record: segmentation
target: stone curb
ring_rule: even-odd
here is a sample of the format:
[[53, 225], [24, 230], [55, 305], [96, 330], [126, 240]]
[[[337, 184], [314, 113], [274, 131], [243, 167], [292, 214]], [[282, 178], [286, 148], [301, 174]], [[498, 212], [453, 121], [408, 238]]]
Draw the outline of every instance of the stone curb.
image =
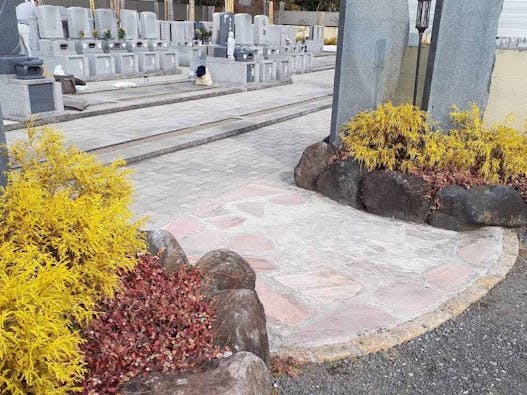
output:
[[515, 231], [510, 229], [504, 229], [502, 254], [496, 263], [488, 269], [486, 275], [477, 279], [467, 288], [449, 299], [433, 310], [419, 317], [385, 330], [356, 337], [349, 341], [337, 344], [316, 346], [308, 349], [297, 347], [285, 347], [272, 355], [290, 356], [301, 362], [317, 362], [332, 361], [345, 358], [361, 356], [385, 350], [413, 339], [436, 328], [447, 321], [458, 316], [488, 293], [492, 288], [503, 280], [515, 264], [519, 251], [519, 242]]

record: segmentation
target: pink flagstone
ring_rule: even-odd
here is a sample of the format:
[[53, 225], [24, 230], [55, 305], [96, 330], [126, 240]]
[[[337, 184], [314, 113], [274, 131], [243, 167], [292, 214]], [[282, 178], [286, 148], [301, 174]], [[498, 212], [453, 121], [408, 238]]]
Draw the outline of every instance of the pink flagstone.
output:
[[244, 223], [245, 219], [240, 217], [234, 216], [225, 216], [221, 217], [215, 217], [208, 220], [209, 223], [220, 229], [224, 229], [231, 228], [238, 226]]
[[251, 252], [258, 251], [270, 251], [274, 249], [273, 241], [265, 237], [260, 235], [248, 234], [242, 234], [233, 238], [230, 244], [231, 249], [236, 250]]
[[472, 268], [466, 265], [455, 263], [447, 263], [431, 269], [424, 273], [425, 280], [430, 283], [444, 290], [453, 290], [463, 285], [470, 277], [475, 272]]
[[237, 205], [237, 208], [245, 212], [255, 216], [258, 217], [264, 217], [265, 203], [261, 202], [245, 202]]
[[287, 296], [279, 294], [257, 280], [256, 285], [256, 291], [264, 307], [265, 312], [268, 319], [285, 324], [297, 324], [306, 318], [310, 312], [308, 307], [299, 301]]
[[164, 229], [171, 233], [178, 240], [179, 240], [199, 231], [202, 229], [202, 224], [197, 220], [189, 216], [183, 216], [177, 218], [168, 225]]
[[291, 195], [287, 195], [278, 197], [271, 199], [271, 202], [275, 204], [286, 205], [301, 205], [305, 204], [307, 200], [302, 196], [301, 195], [297, 195], [289, 194]]

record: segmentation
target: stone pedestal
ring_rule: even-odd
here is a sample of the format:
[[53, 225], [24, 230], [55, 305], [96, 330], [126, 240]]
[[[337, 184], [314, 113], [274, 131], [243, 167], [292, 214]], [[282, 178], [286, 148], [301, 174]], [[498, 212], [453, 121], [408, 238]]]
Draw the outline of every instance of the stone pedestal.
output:
[[276, 59], [275, 57], [276, 66], [277, 80], [281, 82], [290, 82], [292, 79], [292, 72], [290, 63], [290, 59], [287, 57], [277, 57]]
[[115, 66], [115, 72], [118, 74], [135, 74], [139, 72], [139, 67], [137, 55], [133, 53], [123, 52], [119, 52], [117, 53], [112, 53], [112, 57], [114, 58]]
[[155, 52], [139, 52], [135, 55], [137, 55], [138, 61], [139, 71], [148, 73], [151, 72], [158, 72], [160, 69], [160, 58], [159, 53]]
[[178, 56], [176, 52], [172, 51], [167, 51], [165, 52], [161, 52], [159, 53], [160, 57], [160, 69], [165, 72], [177, 72], [179, 67]]
[[192, 59], [199, 57], [200, 53], [199, 49], [196, 47], [190, 47], [186, 46], [188, 47], [178, 47], [173, 49], [177, 54], [178, 55], [179, 63], [180, 66], [189, 67], [191, 63]]
[[260, 82], [259, 79], [260, 74], [259, 69], [259, 64], [255, 62], [239, 62], [229, 59], [211, 57], [207, 57], [206, 62], [206, 66], [209, 70], [212, 76], [213, 81], [224, 83], [243, 85]]
[[262, 59], [258, 60], [259, 66], [259, 81], [262, 83], [271, 83], [276, 82], [277, 78], [276, 63], [274, 60], [265, 60]]
[[86, 55], [88, 60], [89, 70], [89, 76], [109, 76], [115, 74], [115, 62], [113, 57], [109, 54], [90, 54]]
[[52, 79], [43, 78], [28, 80], [23, 80], [17, 79], [15, 75], [0, 75], [0, 91], [3, 92], [0, 96], [0, 106], [2, 107], [5, 118], [14, 120], [25, 121], [29, 120], [33, 115], [49, 115], [64, 111], [62, 95], [61, 85]]

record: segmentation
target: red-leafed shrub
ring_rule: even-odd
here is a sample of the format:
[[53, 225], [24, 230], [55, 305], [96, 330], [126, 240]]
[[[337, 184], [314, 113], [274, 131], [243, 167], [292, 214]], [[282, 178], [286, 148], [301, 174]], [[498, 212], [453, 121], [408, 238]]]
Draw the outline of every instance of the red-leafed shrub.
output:
[[111, 299], [106, 300], [100, 307], [101, 314], [89, 326], [84, 335], [87, 341], [82, 347], [87, 364], [88, 372], [84, 385], [84, 393], [112, 394], [116, 392], [124, 383], [134, 377], [153, 371], [184, 370], [216, 357], [219, 351], [213, 344], [213, 333], [210, 326], [215, 316], [213, 310], [200, 292], [201, 272], [184, 266], [174, 273], [169, 273], [159, 265], [157, 257], [143, 254], [134, 270], [123, 275], [121, 292]]

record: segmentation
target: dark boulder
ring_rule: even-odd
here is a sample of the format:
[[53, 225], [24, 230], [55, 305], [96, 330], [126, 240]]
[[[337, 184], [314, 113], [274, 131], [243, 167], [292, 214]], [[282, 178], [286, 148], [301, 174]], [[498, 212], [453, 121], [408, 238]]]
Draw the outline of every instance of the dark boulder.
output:
[[342, 204], [348, 205], [360, 209], [364, 208], [360, 198], [360, 192], [363, 178], [369, 172], [355, 160], [349, 159], [348, 160], [336, 162], [326, 167], [319, 176], [317, 181], [316, 190], [322, 194]]
[[138, 377], [129, 381], [120, 391], [123, 395], [192, 395], [211, 394], [234, 395], [263, 395], [271, 393], [271, 377], [263, 361], [256, 356], [248, 352], [240, 352], [227, 358], [215, 361], [204, 371], [181, 373], [174, 372], [168, 373], [152, 373], [144, 377]]
[[471, 189], [466, 189], [460, 186], [452, 186], [445, 188], [438, 193], [439, 209], [439, 213], [455, 218], [460, 225], [465, 226], [495, 226], [518, 227], [527, 225], [527, 206], [518, 192], [512, 188], [505, 186], [498, 185], [496, 186], [478, 186]]
[[420, 223], [424, 223], [428, 216], [431, 207], [430, 200], [430, 186], [422, 179], [416, 176], [393, 171], [373, 171], [364, 177], [362, 188], [362, 201], [368, 211], [381, 216], [397, 218], [398, 219]]
[[211, 251], [205, 255], [196, 263], [195, 267], [203, 272], [202, 290], [205, 295], [212, 297], [220, 291], [231, 289], [247, 289], [254, 290], [255, 286], [256, 276], [254, 271], [248, 263], [239, 255], [233, 251], [225, 249], [220, 249]]
[[216, 335], [214, 343], [220, 347], [228, 346], [234, 352], [247, 351], [252, 353], [259, 357], [268, 365], [270, 358], [268, 336], [266, 328], [266, 320], [264, 308], [255, 291], [248, 289], [233, 289], [219, 292], [212, 300], [212, 306], [216, 309], [217, 317], [213, 324], [213, 329]]
[[310, 190], [315, 190], [318, 177], [323, 170], [328, 166], [329, 160], [333, 153], [333, 151], [327, 143], [323, 142], [318, 142], [306, 148], [302, 155], [300, 160], [294, 170], [294, 177], [297, 186]]
[[172, 272], [177, 270], [180, 266], [189, 264], [188, 260], [182, 248], [172, 234], [164, 230], [148, 231], [146, 237], [148, 250], [150, 254], [155, 255], [160, 254], [159, 262], [161, 266], [165, 267], [167, 270]]

